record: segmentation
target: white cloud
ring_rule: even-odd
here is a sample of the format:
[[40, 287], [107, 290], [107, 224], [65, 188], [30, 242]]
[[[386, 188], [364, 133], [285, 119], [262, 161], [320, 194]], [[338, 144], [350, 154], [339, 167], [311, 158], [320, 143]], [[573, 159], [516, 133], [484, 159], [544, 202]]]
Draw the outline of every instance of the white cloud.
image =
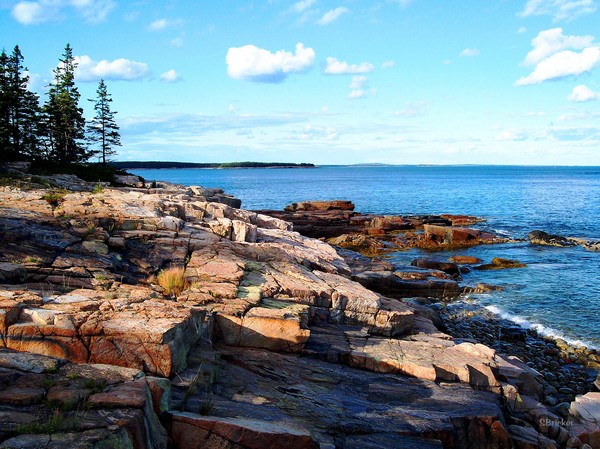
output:
[[251, 81], [273, 83], [282, 82], [291, 73], [296, 73], [305, 71], [309, 69], [314, 65], [315, 53], [313, 49], [305, 47], [302, 43], [297, 43], [294, 55], [289, 51], [279, 50], [274, 53], [264, 49], [259, 48], [253, 45], [248, 45], [241, 47], [230, 47], [227, 53], [226, 60], [228, 68], [228, 73], [232, 78]]
[[459, 56], [462, 57], [471, 57], [478, 56], [480, 53], [478, 49], [470, 48], [466, 48], [462, 50]]
[[160, 31], [169, 28], [180, 26], [182, 23], [182, 21], [178, 19], [176, 20], [163, 19], [159, 19], [149, 24], [148, 29], [151, 31]]
[[579, 16], [592, 13], [596, 11], [596, 6], [593, 0], [528, 0], [523, 11], [518, 14], [523, 17], [546, 15], [552, 15], [555, 22], [563, 20], [569, 21]]
[[317, 22], [318, 24], [323, 25], [327, 25], [338, 19], [341, 16], [349, 12], [348, 8], [343, 7], [339, 7], [332, 10], [326, 12]]
[[99, 23], [104, 21], [112, 10], [116, 7], [116, 2], [112, 0], [70, 0], [70, 4], [85, 18], [88, 23]]
[[348, 93], [348, 98], [351, 99], [357, 99], [364, 98], [365, 94], [365, 91], [361, 89], [358, 89], [351, 91], [349, 95]]
[[57, 20], [62, 18], [61, 13], [66, 9], [70, 8], [85, 19], [89, 23], [99, 23], [105, 20], [109, 14], [116, 6], [116, 2], [112, 0], [40, 0], [36, 1], [19, 1], [13, 7], [11, 13], [14, 18], [20, 23], [26, 25], [36, 24], [53, 20]]
[[557, 53], [549, 57], [537, 64], [533, 72], [526, 77], [518, 79], [515, 84], [519, 86], [534, 84], [538, 84], [544, 81], [572, 76], [576, 76], [591, 71], [600, 61], [600, 47], [589, 47], [578, 53], [568, 50]]
[[[540, 32], [532, 41], [533, 48], [526, 57], [522, 65], [535, 65], [533, 72], [526, 77], [521, 78], [514, 83], [518, 86], [532, 84], [537, 84], [547, 80], [557, 79], [570, 76], [576, 76], [591, 71], [600, 61], [600, 46], [593, 45], [594, 36], [565, 36], [561, 28], [556, 28]], [[576, 52], [572, 50], [581, 50], [581, 52]]]
[[301, 0], [292, 5], [290, 9], [291, 11], [296, 13], [300, 13], [311, 7], [316, 1], [317, 0]]
[[368, 81], [368, 77], [364, 76], [353, 76], [352, 80], [349, 86], [352, 89], [356, 89], [354, 90], [360, 89], [364, 89], [367, 85]]
[[572, 91], [568, 96], [568, 100], [574, 102], [585, 102], [600, 99], [600, 93], [594, 91], [588, 87], [584, 85], [579, 85], [574, 87]]
[[149, 24], [148, 29], [152, 31], [156, 31], [164, 29], [167, 27], [167, 20], [165, 19], [159, 19]]
[[387, 60], [389, 61], [385, 61], [381, 64], [381, 68], [384, 69], [393, 68], [395, 65], [395, 61], [391, 60]]
[[365, 62], [358, 64], [349, 64], [346, 62], [340, 61], [333, 57], [328, 57], [326, 60], [326, 67], [324, 71], [327, 74], [334, 75], [357, 74], [363, 74], [372, 72], [374, 68], [373, 64]]
[[560, 51], [568, 49], [577, 50], [583, 49], [592, 46], [594, 40], [594, 36], [567, 36], [563, 34], [563, 28], [555, 28], [542, 31], [531, 41], [533, 48], [527, 55], [523, 64], [526, 65], [532, 65], [537, 63], [549, 56]]
[[522, 34], [526, 32], [527, 32], [527, 28], [525, 27], [520, 27], [517, 31], [517, 33]]
[[101, 79], [118, 80], [125, 80], [129, 81], [142, 79], [149, 74], [149, 69], [147, 64], [129, 60], [124, 58], [120, 58], [113, 61], [103, 60], [97, 62], [93, 60], [87, 55], [75, 56], [75, 61], [78, 65], [75, 71], [75, 76], [78, 80], [83, 82], [92, 81], [96, 81]]
[[172, 83], [176, 82], [181, 81], [180, 77], [174, 69], [171, 69], [166, 72], [162, 73], [160, 77], [161, 81]]
[[47, 15], [46, 15], [43, 7], [40, 3], [34, 2], [19, 2], [13, 7], [12, 12], [12, 16], [20, 23], [26, 25], [34, 24], [43, 22], [49, 19]]

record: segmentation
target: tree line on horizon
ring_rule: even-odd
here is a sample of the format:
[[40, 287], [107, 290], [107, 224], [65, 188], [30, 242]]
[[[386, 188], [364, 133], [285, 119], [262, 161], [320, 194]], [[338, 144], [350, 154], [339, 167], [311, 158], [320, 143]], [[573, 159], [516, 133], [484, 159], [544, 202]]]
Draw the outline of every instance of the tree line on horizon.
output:
[[77, 66], [71, 46], [67, 44], [58, 65], [53, 71], [54, 78], [47, 87], [46, 101], [42, 104], [38, 95], [28, 89], [29, 77], [22, 53], [17, 45], [9, 56], [4, 49], [0, 54], [0, 162], [27, 161], [37, 163], [55, 165], [66, 165], [86, 162], [95, 156], [105, 165], [116, 152], [115, 147], [121, 146], [119, 128], [115, 121], [115, 112], [111, 110], [110, 104], [112, 100], [104, 80], [100, 80], [96, 93], [96, 98], [88, 100], [93, 103], [94, 117], [88, 121], [84, 118], [83, 109], [79, 104], [81, 96], [75, 83], [75, 70]]

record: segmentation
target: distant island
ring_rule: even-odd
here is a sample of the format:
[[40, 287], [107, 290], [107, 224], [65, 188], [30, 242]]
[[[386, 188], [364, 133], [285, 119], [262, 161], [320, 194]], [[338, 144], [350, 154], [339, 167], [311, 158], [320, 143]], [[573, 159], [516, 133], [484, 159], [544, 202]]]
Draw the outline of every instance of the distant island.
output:
[[309, 163], [268, 162], [248, 162], [208, 163], [180, 162], [160, 161], [124, 161], [122, 162], [112, 162], [111, 165], [118, 169], [163, 169], [186, 168], [211, 168], [215, 169], [232, 168], [315, 168], [315, 164]]

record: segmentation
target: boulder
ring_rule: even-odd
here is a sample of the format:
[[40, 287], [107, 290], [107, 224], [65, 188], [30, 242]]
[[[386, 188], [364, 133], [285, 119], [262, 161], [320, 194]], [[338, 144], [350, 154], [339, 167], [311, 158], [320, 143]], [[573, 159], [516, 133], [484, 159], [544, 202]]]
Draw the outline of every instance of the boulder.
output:
[[528, 238], [531, 244], [565, 247], [571, 247], [576, 245], [575, 243], [566, 238], [562, 236], [549, 234], [543, 231], [539, 230], [535, 230], [528, 233]]
[[584, 395], [580, 395], [575, 398], [575, 401], [570, 404], [569, 415], [573, 422], [570, 431], [572, 437], [577, 437], [583, 443], [588, 444], [593, 448], [600, 447], [600, 392], [590, 392]]
[[216, 337], [226, 344], [236, 346], [268, 349], [274, 351], [301, 352], [310, 335], [308, 327], [308, 307], [291, 303], [287, 304], [270, 302], [271, 308], [265, 307], [252, 307], [241, 319], [235, 316], [218, 314], [216, 318]]
[[433, 259], [427, 258], [419, 258], [413, 260], [410, 265], [426, 269], [442, 271], [456, 278], [460, 278], [460, 271], [456, 263], [448, 262], [444, 262]]
[[462, 227], [444, 226], [433, 224], [423, 224], [424, 234], [423, 239], [419, 242], [419, 246], [427, 248], [434, 248], [438, 247], [453, 248], [467, 247], [484, 243], [494, 243], [506, 240], [498, 237], [493, 234], [474, 229], [466, 228]]
[[351, 201], [343, 200], [334, 200], [330, 201], [306, 201], [297, 203], [293, 203], [285, 207], [284, 210], [288, 212], [307, 211], [325, 211], [338, 210], [353, 211], [355, 207]]
[[457, 264], [461, 265], [463, 264], [467, 264], [471, 265], [476, 264], [483, 262], [484, 261], [474, 256], [460, 255], [456, 255], [458, 256], [453, 256], [448, 259], [448, 261]]

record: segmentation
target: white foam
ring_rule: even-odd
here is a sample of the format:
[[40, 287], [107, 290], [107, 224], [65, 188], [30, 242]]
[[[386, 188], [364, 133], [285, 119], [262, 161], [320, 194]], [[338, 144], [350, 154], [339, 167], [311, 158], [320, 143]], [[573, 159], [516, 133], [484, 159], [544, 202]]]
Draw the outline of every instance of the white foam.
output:
[[557, 339], [559, 338], [573, 346], [581, 346], [593, 349], [599, 349], [597, 346], [590, 342], [577, 339], [577, 340], [566, 337], [563, 333], [555, 329], [543, 325], [539, 323], [532, 322], [520, 316], [511, 314], [495, 306], [491, 305], [485, 307], [487, 310], [501, 318], [511, 321], [526, 329], [532, 329], [542, 335]]

